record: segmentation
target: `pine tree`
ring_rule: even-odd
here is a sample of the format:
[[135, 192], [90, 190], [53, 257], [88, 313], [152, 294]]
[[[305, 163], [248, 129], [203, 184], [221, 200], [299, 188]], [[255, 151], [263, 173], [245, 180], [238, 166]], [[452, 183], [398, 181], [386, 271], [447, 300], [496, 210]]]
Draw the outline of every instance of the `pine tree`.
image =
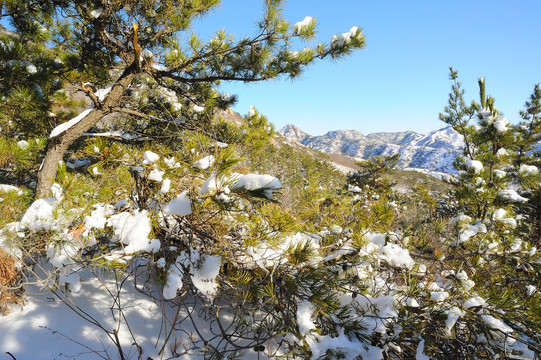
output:
[[[452, 91], [449, 97], [449, 104], [445, 109], [445, 113], [440, 113], [440, 119], [453, 127], [463, 138], [465, 144], [462, 157], [458, 157], [455, 164], [460, 173], [457, 195], [462, 201], [464, 211], [468, 214], [484, 220], [490, 213], [501, 191], [507, 188], [507, 182], [504, 175], [504, 171], [512, 156], [514, 133], [513, 128], [496, 107], [494, 98], [486, 94], [484, 77], [479, 79], [479, 103], [473, 101], [468, 107], [464, 99], [464, 90], [461, 90], [458, 80], [458, 73], [451, 68]], [[477, 124], [472, 124], [473, 119], [477, 120]]]
[[[57, 166], [69, 146], [101, 119], [112, 114], [120, 114], [141, 120], [171, 122], [175, 119], [182, 123], [199, 122], [202, 114], [213, 115], [215, 107], [226, 108], [236, 98], [219, 95], [215, 87], [222, 81], [256, 82], [268, 80], [283, 75], [296, 78], [312, 61], [328, 58], [340, 58], [365, 45], [360, 28], [353, 27], [349, 32], [333, 37], [330, 42], [297, 52], [293, 51], [293, 39], [310, 40], [315, 36], [315, 19], [308, 17], [292, 26], [282, 16], [283, 0], [266, 0], [263, 19], [258, 22], [258, 33], [252, 37], [236, 40], [224, 31], [218, 31], [210, 41], [204, 42], [195, 34], [188, 36], [186, 31], [194, 19], [207, 13], [218, 5], [218, 0], [183, 0], [150, 2], [142, 0], [132, 1], [91, 1], [41, 0], [32, 2], [4, 1], [1, 6], [2, 15], [11, 21], [16, 34], [27, 41], [40, 42], [48, 53], [57, 54], [59, 60], [55, 71], [73, 76], [61, 78], [66, 82], [59, 85], [66, 88], [68, 84], [82, 92], [91, 100], [90, 106], [65, 126], [51, 133], [45, 159], [39, 173], [36, 194], [37, 198], [49, 195], [52, 182], [56, 174]], [[162, 92], [171, 91], [179, 100], [161, 108], [146, 108], [137, 103], [133, 91], [135, 83], [161, 88]], [[37, 64], [38, 73], [50, 71], [48, 67]]]

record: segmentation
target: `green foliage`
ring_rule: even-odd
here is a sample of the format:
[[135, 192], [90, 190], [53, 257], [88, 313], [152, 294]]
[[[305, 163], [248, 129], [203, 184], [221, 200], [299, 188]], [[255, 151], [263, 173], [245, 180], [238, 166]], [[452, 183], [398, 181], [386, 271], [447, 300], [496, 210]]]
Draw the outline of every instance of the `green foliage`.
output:
[[[457, 73], [451, 67], [451, 79], [454, 81], [449, 99], [449, 104], [445, 109], [445, 114], [440, 114], [441, 119], [452, 126], [464, 138], [465, 146], [462, 157], [457, 158], [456, 166], [461, 172], [458, 189], [456, 195], [463, 205], [462, 211], [468, 214], [484, 220], [495, 210], [499, 207], [507, 207], [519, 204], [521, 200], [514, 200], [508, 196], [502, 196], [502, 191], [507, 191], [509, 181], [521, 172], [520, 166], [532, 164], [534, 157], [530, 154], [534, 143], [527, 139], [536, 139], [541, 131], [541, 127], [535, 125], [539, 120], [535, 117], [538, 86], [534, 91], [531, 102], [526, 104], [529, 110], [522, 112], [524, 117], [530, 121], [528, 124], [511, 125], [499, 112], [492, 97], [486, 95], [484, 78], [479, 80], [480, 92], [480, 104], [473, 101], [471, 105], [467, 106], [464, 99], [464, 91], [460, 89]], [[469, 123], [475, 116], [478, 121], [476, 125]], [[528, 187], [522, 189], [525, 195], [528, 191]], [[528, 164], [524, 163], [528, 157]]]
[[0, 139], [0, 183], [23, 184], [27, 184], [32, 180], [28, 175], [34, 173], [39, 165], [39, 155], [45, 145], [44, 139], [34, 138], [36, 139], [22, 140], [17, 141], [15, 138], [1, 136]]
[[390, 171], [394, 169], [398, 163], [400, 154], [394, 154], [396, 155], [375, 156], [368, 160], [356, 161], [356, 164], [360, 169], [348, 176], [347, 181], [349, 186], [367, 190], [367, 191], [379, 194], [388, 193], [394, 184], [388, 175]]

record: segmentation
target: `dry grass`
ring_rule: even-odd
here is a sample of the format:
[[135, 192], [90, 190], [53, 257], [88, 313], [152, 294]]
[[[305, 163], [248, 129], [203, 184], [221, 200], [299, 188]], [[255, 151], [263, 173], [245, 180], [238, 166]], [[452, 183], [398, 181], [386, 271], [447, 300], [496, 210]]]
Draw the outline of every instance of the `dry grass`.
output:
[[10, 305], [18, 303], [22, 300], [22, 296], [23, 294], [22, 289], [17, 287], [17, 284], [21, 274], [20, 270], [16, 264], [16, 259], [0, 247], [0, 315], [6, 315], [10, 310]]

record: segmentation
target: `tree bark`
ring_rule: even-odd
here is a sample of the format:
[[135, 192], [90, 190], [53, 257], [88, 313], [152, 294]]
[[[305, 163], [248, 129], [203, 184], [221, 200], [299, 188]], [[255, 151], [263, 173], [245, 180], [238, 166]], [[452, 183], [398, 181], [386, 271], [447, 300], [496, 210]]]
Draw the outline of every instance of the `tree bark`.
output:
[[59, 162], [63, 160], [63, 156], [69, 147], [86, 132], [92, 128], [95, 124], [105, 116], [113, 112], [113, 108], [117, 107], [125, 90], [130, 84], [135, 76], [135, 66], [129, 66], [115, 83], [106, 98], [99, 104], [95, 104], [95, 109], [88, 113], [83, 119], [61, 134], [49, 140], [45, 157], [41, 166], [38, 172], [38, 178], [36, 190], [36, 198], [41, 198], [51, 196], [51, 187], [57, 174]]

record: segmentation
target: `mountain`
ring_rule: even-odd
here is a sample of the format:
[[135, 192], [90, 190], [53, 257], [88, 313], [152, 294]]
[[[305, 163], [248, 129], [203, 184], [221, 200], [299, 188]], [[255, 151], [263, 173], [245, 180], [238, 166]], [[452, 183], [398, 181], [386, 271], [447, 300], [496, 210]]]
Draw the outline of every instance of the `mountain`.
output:
[[299, 128], [294, 125], [290, 124], [288, 124], [278, 132], [285, 137], [289, 139], [292, 139], [302, 144], [306, 139], [311, 137], [311, 136], [304, 132]]
[[330, 154], [340, 154], [362, 159], [368, 159], [374, 156], [385, 155], [401, 154], [398, 167], [403, 168], [417, 168], [446, 173], [455, 173], [453, 166], [454, 159], [461, 151], [464, 144], [461, 136], [449, 126], [429, 133], [425, 135], [416, 133], [412, 131], [402, 132], [381, 132], [365, 135], [355, 130], [344, 130], [332, 131], [320, 136], [312, 136], [293, 125], [287, 125], [278, 132], [287, 138], [306, 146]]

